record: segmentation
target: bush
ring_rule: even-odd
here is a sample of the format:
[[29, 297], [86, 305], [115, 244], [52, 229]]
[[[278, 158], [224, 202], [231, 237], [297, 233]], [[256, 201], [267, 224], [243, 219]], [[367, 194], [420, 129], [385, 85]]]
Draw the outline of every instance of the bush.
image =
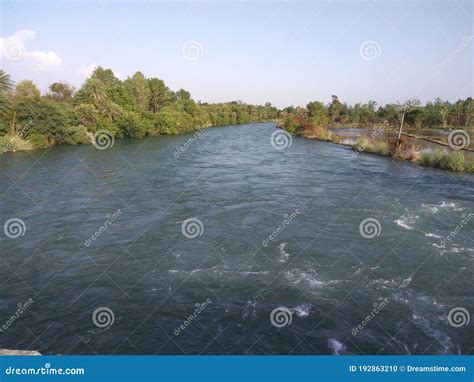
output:
[[419, 162], [419, 163], [424, 165], [429, 166], [441, 168], [447, 170], [459, 172], [464, 170], [468, 171], [472, 171], [472, 169], [470, 170], [472, 163], [467, 162], [465, 158], [463, 153], [459, 151], [446, 152], [442, 150], [438, 150], [433, 153], [423, 153]]
[[[48, 139], [49, 143], [56, 143], [60, 144], [64, 142], [67, 136], [66, 132], [69, 119], [66, 111], [50, 99], [42, 98], [36, 98], [32, 99], [24, 99], [19, 101], [15, 106], [17, 129], [21, 129], [20, 133], [24, 137], [30, 137], [30, 135], [38, 134]], [[34, 137], [35, 141], [40, 138]]]
[[28, 137], [28, 141], [32, 144], [35, 149], [43, 149], [49, 147], [48, 138], [41, 134], [34, 132], [30, 133]]
[[169, 110], [163, 110], [157, 114], [154, 119], [154, 125], [155, 133], [160, 134], [170, 135], [174, 135], [179, 133], [178, 129], [179, 125], [179, 117], [176, 112]]
[[368, 140], [365, 138], [359, 138], [353, 147], [354, 147], [356, 151], [363, 152], [367, 151], [368, 145], [369, 147]]
[[4, 121], [0, 121], [0, 136], [4, 136], [8, 133], [8, 129], [9, 130], [7, 125]]
[[465, 162], [464, 170], [468, 172], [474, 172], [474, 161], [473, 160]]
[[87, 144], [91, 143], [91, 135], [87, 130], [85, 126], [79, 125], [81, 126], [77, 126], [69, 127], [68, 130], [69, 135], [65, 143], [73, 145], [83, 144]]
[[453, 171], [463, 171], [464, 167], [465, 158], [463, 153], [459, 151], [452, 151], [454, 152], [446, 153], [444, 154], [439, 163], [441, 168]]
[[149, 135], [152, 130], [152, 126], [150, 122], [146, 119], [140, 117], [140, 115], [134, 112], [128, 112], [122, 116], [118, 118], [115, 124], [118, 130], [120, 135], [124, 137], [137, 138], [142, 138], [147, 135]]
[[17, 136], [13, 136], [8, 134], [0, 138], [0, 153], [4, 153], [10, 151], [16, 151], [29, 150], [33, 149], [32, 143]]
[[373, 145], [374, 149], [374, 152], [381, 155], [387, 155], [389, 154], [389, 150], [387, 142], [379, 141]]
[[421, 155], [421, 157], [419, 163], [426, 166], [432, 166], [434, 162], [434, 155], [430, 152], [423, 152]]

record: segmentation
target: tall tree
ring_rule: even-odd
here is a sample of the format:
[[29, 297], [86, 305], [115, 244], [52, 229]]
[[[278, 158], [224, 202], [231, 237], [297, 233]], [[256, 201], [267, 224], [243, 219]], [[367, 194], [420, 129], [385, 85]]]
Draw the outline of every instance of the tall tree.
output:
[[25, 80], [18, 83], [15, 88], [14, 93], [15, 98], [19, 99], [26, 98], [39, 98], [41, 95], [40, 91], [37, 87], [32, 81], [28, 80]]
[[140, 71], [134, 73], [133, 76], [124, 81], [124, 84], [126, 88], [131, 95], [133, 99], [135, 107], [143, 111], [148, 109], [148, 104], [150, 97], [150, 88], [147, 81], [145, 77]]
[[55, 82], [49, 86], [50, 93], [47, 95], [54, 100], [63, 102], [71, 100], [75, 90], [74, 87], [66, 83], [59, 82]]
[[332, 127], [339, 116], [341, 109], [341, 103], [338, 98], [337, 95], [332, 95], [332, 100], [330, 104], [328, 109], [331, 125]]
[[150, 89], [149, 108], [151, 112], [157, 113], [167, 104], [171, 101], [172, 94], [168, 87], [164, 83], [163, 81], [157, 78], [150, 78], [148, 81], [149, 91]]
[[0, 70], [0, 93], [8, 93], [12, 90], [13, 86], [13, 82], [11, 80], [10, 75], [1, 69]]

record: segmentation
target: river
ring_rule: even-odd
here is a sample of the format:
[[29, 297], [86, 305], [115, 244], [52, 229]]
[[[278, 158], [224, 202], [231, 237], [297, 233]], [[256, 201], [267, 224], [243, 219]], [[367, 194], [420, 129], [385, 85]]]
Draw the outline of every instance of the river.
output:
[[[369, 154], [355, 154], [345, 146], [293, 137], [291, 145], [280, 151], [271, 145], [271, 134], [278, 130], [270, 123], [210, 128], [198, 134], [146, 138], [142, 140], [117, 140], [111, 148], [98, 150], [91, 146], [58, 146], [48, 150], [12, 153], [0, 156], [1, 225], [12, 219], [21, 219], [20, 232], [3, 232], [0, 244], [0, 327], [0, 348], [33, 349], [47, 354], [472, 354], [472, 325], [458, 321], [464, 312], [474, 313], [474, 218], [474, 176], [446, 172]], [[457, 308], [457, 321], [453, 322], [452, 310]], [[459, 225], [455, 235], [447, 236]]]

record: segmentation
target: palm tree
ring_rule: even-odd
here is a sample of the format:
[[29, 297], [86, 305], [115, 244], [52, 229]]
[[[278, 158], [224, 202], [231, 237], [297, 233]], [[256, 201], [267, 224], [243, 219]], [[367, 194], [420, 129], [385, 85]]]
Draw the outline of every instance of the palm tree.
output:
[[10, 75], [9, 75], [1, 69], [0, 70], [0, 93], [7, 93], [11, 91], [13, 87], [13, 83], [10, 78]]
[[107, 102], [102, 105], [102, 112], [101, 110], [102, 115], [106, 117], [109, 121], [112, 121], [124, 114], [124, 112], [121, 107], [117, 104], [113, 102]]

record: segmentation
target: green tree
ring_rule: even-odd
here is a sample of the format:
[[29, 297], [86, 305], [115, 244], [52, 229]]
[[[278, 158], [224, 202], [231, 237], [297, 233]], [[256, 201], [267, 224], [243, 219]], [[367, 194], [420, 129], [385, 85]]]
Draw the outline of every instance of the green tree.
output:
[[55, 82], [49, 86], [50, 93], [48, 95], [51, 99], [62, 102], [66, 102], [71, 100], [73, 96], [75, 90], [74, 87], [66, 83], [59, 82]]
[[326, 125], [327, 125], [329, 119], [327, 110], [325, 106], [322, 102], [317, 101], [313, 101], [313, 102], [308, 103], [306, 107], [308, 110], [310, 120], [313, 124], [321, 126]]
[[336, 95], [332, 95], [332, 100], [328, 108], [328, 110], [331, 126], [334, 126], [334, 124], [339, 116], [342, 107], [341, 103]]
[[25, 137], [33, 138], [44, 137], [50, 144], [59, 143], [57, 144], [65, 143], [68, 137], [67, 128], [70, 122], [64, 110], [56, 103], [50, 99], [37, 97], [23, 98], [15, 105], [16, 119], [16, 130]]
[[18, 99], [31, 98], [39, 98], [41, 95], [40, 91], [32, 81], [28, 80], [26, 80], [19, 82], [16, 86], [14, 92], [14, 97]]
[[132, 77], [128, 78], [124, 83], [125, 87], [131, 95], [135, 106], [138, 110], [144, 111], [148, 109], [150, 96], [150, 88], [147, 81], [145, 77], [140, 71], [134, 73]]
[[157, 78], [152, 78], [148, 80], [148, 84], [150, 93], [149, 104], [149, 110], [155, 113], [157, 113], [172, 100], [172, 93], [169, 89], [164, 83], [163, 81]]
[[8, 93], [12, 90], [13, 86], [13, 82], [11, 80], [10, 75], [1, 69], [0, 70], [0, 93]]

